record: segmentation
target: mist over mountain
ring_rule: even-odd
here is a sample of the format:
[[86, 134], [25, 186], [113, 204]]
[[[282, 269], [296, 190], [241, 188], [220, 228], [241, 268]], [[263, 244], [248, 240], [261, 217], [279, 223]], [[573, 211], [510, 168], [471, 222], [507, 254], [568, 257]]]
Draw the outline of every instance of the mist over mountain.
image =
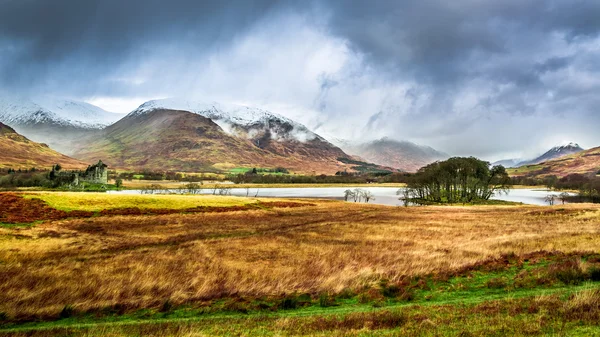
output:
[[104, 129], [92, 138], [87, 138], [75, 151], [75, 157], [88, 161], [103, 160], [113, 166], [125, 168], [183, 171], [226, 169], [237, 167], [283, 167], [295, 172], [332, 174], [337, 171], [352, 170], [352, 166], [339, 161], [351, 158], [343, 151], [301, 124], [280, 115], [264, 110], [239, 105], [176, 99], [164, 99], [146, 102], [117, 122]]
[[306, 126], [314, 132], [346, 139], [374, 139], [373, 135], [404, 139], [455, 155], [497, 158], [506, 153], [529, 159], [529, 152], [519, 152], [535, 132], [536, 144], [526, 147], [537, 151], [562, 139], [575, 139], [591, 146], [600, 143], [598, 101], [600, 86], [600, 24], [600, 7], [596, 1], [511, 1], [493, 2], [469, 1], [342, 1], [336, 0], [282, 1], [261, 0], [230, 2], [185, 0], [174, 2], [130, 0], [126, 1], [4, 1], [0, 13], [0, 91], [4, 95], [33, 97], [47, 95], [94, 103], [109, 110], [127, 113], [150, 99], [179, 96], [237, 103], [275, 111]]
[[59, 153], [51, 149], [45, 144], [36, 143], [19, 134], [12, 128], [0, 122], [0, 168], [24, 169], [39, 168], [50, 169], [53, 165], [58, 164], [67, 169], [78, 169], [85, 168], [86, 164], [82, 162]]
[[20, 133], [32, 140], [48, 144], [52, 148], [66, 154], [70, 154], [78, 141], [82, 138], [92, 136], [98, 131], [123, 117], [124, 115], [106, 111], [89, 103], [47, 96], [42, 96], [34, 98], [29, 98], [17, 96], [1, 96], [0, 101], [0, 121], [10, 126]]
[[355, 155], [367, 161], [382, 165], [391, 167], [410, 172], [414, 172], [426, 165], [436, 161], [449, 158], [448, 154], [436, 150], [428, 146], [419, 145], [408, 141], [399, 141], [385, 137], [381, 139], [362, 143], [339, 140], [336, 142], [341, 148], [349, 154]]
[[583, 151], [585, 150], [577, 143], [571, 142], [566, 142], [566, 143], [555, 146], [541, 155], [533, 159], [528, 160], [510, 159], [498, 161], [493, 163], [495, 165], [502, 165], [506, 167], [516, 167], [528, 165], [533, 165], [542, 163], [551, 160], [559, 158]]

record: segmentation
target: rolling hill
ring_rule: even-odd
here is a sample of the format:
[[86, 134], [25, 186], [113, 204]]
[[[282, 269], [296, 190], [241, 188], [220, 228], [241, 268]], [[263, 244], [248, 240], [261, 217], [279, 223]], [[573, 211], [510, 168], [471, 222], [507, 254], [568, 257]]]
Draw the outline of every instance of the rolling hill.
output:
[[449, 156], [430, 147], [420, 145], [406, 141], [398, 141], [386, 137], [381, 139], [370, 142], [357, 144], [347, 142], [339, 144], [343, 150], [350, 154], [355, 155], [367, 161], [409, 172], [414, 172], [426, 165], [439, 160], [447, 159]]
[[49, 169], [53, 164], [60, 164], [63, 168], [70, 169], [78, 169], [85, 168], [87, 164], [59, 153], [49, 148], [47, 145], [34, 142], [19, 134], [15, 130], [8, 126], [0, 122], [0, 168], [27, 169], [34, 168], [45, 168]]
[[312, 132], [302, 125], [279, 115], [264, 110], [232, 105], [223, 105], [216, 103], [204, 103], [176, 100], [159, 100], [145, 103], [122, 119], [101, 131], [97, 138], [81, 143], [75, 152], [75, 157], [87, 161], [94, 161], [101, 159], [113, 167], [136, 169], [142, 169], [184, 171], [197, 171], [211, 169], [224, 169], [236, 167], [284, 167], [295, 172], [306, 173], [331, 173], [346, 169], [351, 170], [353, 166], [339, 162], [338, 158], [350, 158], [343, 151]]
[[574, 173], [585, 174], [597, 174], [600, 170], [600, 147], [596, 147], [588, 150], [580, 151], [576, 153], [564, 156], [537, 164], [524, 165], [517, 168], [508, 169], [509, 175], [520, 176], [543, 176], [554, 175], [561, 177]]

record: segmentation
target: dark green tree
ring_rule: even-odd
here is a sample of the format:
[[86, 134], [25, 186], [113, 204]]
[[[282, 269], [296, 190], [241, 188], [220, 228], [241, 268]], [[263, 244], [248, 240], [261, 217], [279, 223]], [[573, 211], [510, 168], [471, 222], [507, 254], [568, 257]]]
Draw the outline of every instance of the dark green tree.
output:
[[422, 168], [408, 180], [407, 188], [414, 201], [443, 202], [451, 203], [464, 202], [471, 202], [481, 200], [487, 200], [495, 194], [506, 192], [510, 186], [511, 181], [504, 167], [500, 165], [491, 167], [488, 162], [472, 157], [455, 157], [444, 161], [433, 163]]

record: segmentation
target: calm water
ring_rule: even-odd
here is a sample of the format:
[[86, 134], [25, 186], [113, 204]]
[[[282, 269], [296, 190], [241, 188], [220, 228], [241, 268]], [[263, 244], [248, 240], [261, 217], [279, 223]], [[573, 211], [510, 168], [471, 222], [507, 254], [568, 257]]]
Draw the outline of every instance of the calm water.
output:
[[[248, 191], [244, 188], [231, 188], [231, 195], [237, 196], [280, 197], [307, 198], [343, 198], [344, 191], [348, 189], [354, 189], [354, 187], [327, 187], [323, 188], [262, 188], [260, 189], [252, 188]], [[491, 198], [494, 199], [517, 202], [536, 205], [548, 205], [544, 199], [549, 194], [553, 194], [557, 195], [561, 192], [552, 192], [542, 189], [513, 189], [507, 194], [498, 195]], [[370, 203], [376, 204], [396, 206], [401, 205], [397, 192], [400, 188], [388, 187], [364, 187], [360, 189], [369, 190], [375, 197]], [[106, 193], [117, 194], [141, 194], [142, 190], [125, 190], [121, 191], [109, 191]], [[213, 194], [212, 189], [204, 189], [201, 193], [208, 194]], [[170, 190], [167, 192], [178, 193], [178, 190]], [[561, 203], [557, 198], [556, 204]]]

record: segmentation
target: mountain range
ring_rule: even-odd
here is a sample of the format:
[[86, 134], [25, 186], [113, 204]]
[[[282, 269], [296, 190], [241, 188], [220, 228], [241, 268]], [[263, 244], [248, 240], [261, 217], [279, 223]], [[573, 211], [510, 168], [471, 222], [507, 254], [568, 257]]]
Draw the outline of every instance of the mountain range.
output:
[[[72, 165], [78, 160], [93, 162], [101, 159], [114, 168], [189, 171], [215, 170], [224, 171], [237, 167], [283, 167], [297, 173], [332, 173], [345, 170], [352, 171], [358, 161], [375, 163], [382, 168], [413, 172], [434, 161], [446, 159], [450, 156], [427, 146], [386, 138], [364, 142], [353, 142], [332, 138], [333, 143], [301, 124], [283, 116], [266, 110], [239, 105], [171, 98], [146, 102], [127, 115], [108, 112], [88, 103], [48, 97], [29, 98], [15, 97], [0, 97], [0, 121], [13, 128], [11, 134], [22, 134], [21, 144], [28, 142], [39, 150], [31, 157], [38, 159], [22, 164], [28, 166], [35, 163], [53, 162], [60, 153], [53, 151], [46, 162], [38, 155], [54, 149], [72, 157], [60, 157], [64, 161], [73, 160]], [[507, 160], [494, 163], [508, 167], [536, 165], [584, 151], [576, 142], [557, 146], [533, 160]], [[8, 162], [5, 155], [1, 160], [4, 165]]]
[[508, 168], [523, 166], [528, 165], [533, 165], [542, 163], [551, 160], [583, 151], [585, 150], [576, 143], [572, 142], [568, 142], [560, 145], [555, 146], [543, 154], [533, 159], [528, 160], [512, 159], [503, 160], [493, 163], [493, 165], [502, 165]]
[[10, 126], [18, 132], [34, 141], [48, 144], [52, 148], [66, 154], [72, 154], [74, 146], [84, 138], [93, 136], [95, 132], [115, 122], [124, 115], [108, 112], [98, 107], [88, 103], [71, 100], [45, 96], [33, 98], [9, 96], [2, 96], [0, 100], [0, 121]]
[[213, 168], [224, 169], [239, 167], [285, 167], [295, 172], [312, 173], [329, 173], [352, 168], [339, 160], [350, 157], [340, 149], [300, 124], [282, 116], [264, 110], [235, 105], [228, 105], [180, 100], [168, 99], [147, 102], [117, 122], [102, 130], [94, 140], [85, 142], [75, 149], [75, 157], [90, 161], [101, 159], [117, 167], [158, 169], [165, 170], [199, 171]]
[[36, 143], [19, 134], [12, 128], [0, 122], [0, 154], [1, 152], [0, 168], [26, 169], [35, 168], [44, 168], [48, 169], [55, 164], [60, 164], [63, 168], [70, 169], [78, 169], [85, 168], [87, 164], [59, 153], [51, 149], [45, 144]]
[[529, 164], [514, 168], [508, 170], [509, 174], [519, 176], [533, 176], [538, 177], [543, 176], [554, 175], [560, 177], [575, 173], [582, 174], [600, 174], [600, 147], [597, 147], [577, 152], [549, 160], [536, 164]]
[[430, 147], [421, 145], [406, 141], [399, 141], [385, 137], [377, 140], [361, 143], [352, 142], [341, 140], [337, 140], [337, 144], [346, 152], [357, 156], [367, 161], [409, 172], [415, 172], [420, 168], [436, 161], [446, 159], [451, 157], [447, 154], [436, 150]]

